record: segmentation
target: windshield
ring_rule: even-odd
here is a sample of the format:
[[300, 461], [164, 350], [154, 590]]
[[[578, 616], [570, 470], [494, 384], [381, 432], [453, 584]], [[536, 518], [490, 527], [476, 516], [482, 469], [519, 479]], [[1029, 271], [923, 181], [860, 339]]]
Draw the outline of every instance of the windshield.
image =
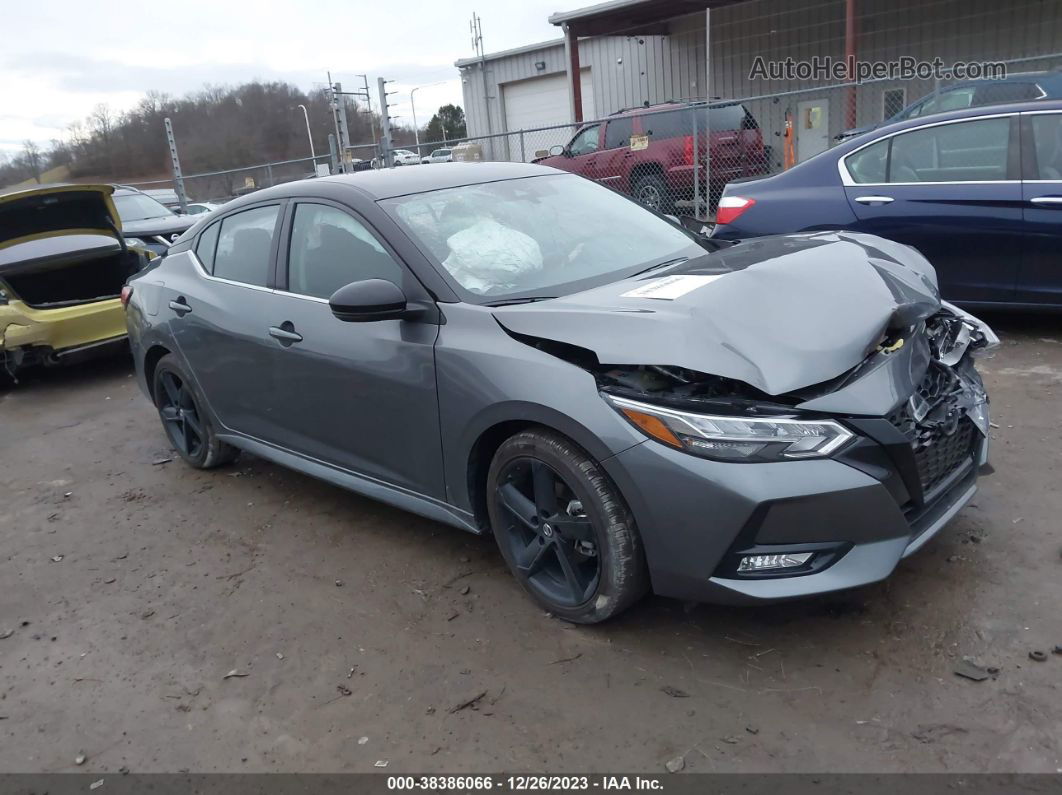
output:
[[623, 278], [661, 263], [705, 254], [692, 236], [637, 204], [583, 177], [572, 175], [550, 175], [466, 186], [411, 195], [380, 202], [468, 295], [467, 300], [482, 303], [525, 297], [554, 297]]
[[175, 215], [169, 209], [154, 199], [144, 194], [131, 194], [122, 196], [114, 196], [113, 200], [122, 222], [130, 222], [162, 217], [169, 217]]

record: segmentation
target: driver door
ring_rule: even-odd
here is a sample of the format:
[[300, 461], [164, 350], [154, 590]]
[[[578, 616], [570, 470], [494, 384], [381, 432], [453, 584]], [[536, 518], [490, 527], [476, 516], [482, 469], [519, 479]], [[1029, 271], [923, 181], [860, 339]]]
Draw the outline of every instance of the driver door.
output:
[[566, 148], [566, 154], [558, 158], [552, 158], [548, 164], [592, 179], [596, 178], [594, 162], [600, 147], [600, 140], [601, 124], [594, 124], [583, 128], [576, 134]]
[[352, 282], [367, 279], [386, 279], [399, 285], [411, 300], [427, 300], [427, 293], [404, 264], [361, 217], [341, 205], [319, 199], [305, 199], [290, 205], [280, 246], [275, 302], [261, 324], [286, 333], [271, 341], [271, 366], [275, 411], [284, 418], [276, 423], [280, 446], [329, 464], [425, 495], [444, 499], [434, 352], [439, 327], [431, 322], [393, 319], [370, 322], [344, 322], [333, 316], [327, 300], [335, 290]]

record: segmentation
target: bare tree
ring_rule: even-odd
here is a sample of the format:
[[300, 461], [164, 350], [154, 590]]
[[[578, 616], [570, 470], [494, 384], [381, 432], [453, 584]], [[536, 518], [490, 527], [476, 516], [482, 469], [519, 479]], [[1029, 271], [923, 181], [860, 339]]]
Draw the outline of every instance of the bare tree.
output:
[[42, 158], [39, 146], [31, 140], [24, 140], [21, 157], [30, 175], [40, 184], [42, 171]]

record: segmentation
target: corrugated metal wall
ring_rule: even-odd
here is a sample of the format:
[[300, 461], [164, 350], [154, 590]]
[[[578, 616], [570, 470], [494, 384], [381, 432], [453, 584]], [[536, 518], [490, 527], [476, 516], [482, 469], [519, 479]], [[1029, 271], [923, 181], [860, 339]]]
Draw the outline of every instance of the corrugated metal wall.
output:
[[[713, 96], [736, 99], [813, 87], [815, 82], [750, 80], [749, 74], [757, 54], [769, 60], [809, 60], [814, 56], [844, 57], [844, 0], [753, 0], [712, 10], [711, 92], [705, 90], [705, 17], [702, 12], [669, 21], [668, 36], [617, 35], [580, 41], [580, 65], [591, 68], [595, 110], [602, 116], [624, 107], [667, 100]], [[861, 60], [891, 60], [906, 54], [926, 61], [938, 56], [948, 65], [957, 60], [1013, 59], [1062, 51], [1062, 1], [1051, 0], [860, 0], [858, 7], [858, 55]], [[492, 131], [504, 131], [500, 84], [565, 71], [564, 43], [559, 42], [536, 50], [486, 61]], [[892, 86], [905, 86], [907, 103], [933, 90], [932, 80], [871, 84], [859, 88], [859, 124], [882, 120], [882, 93]], [[486, 135], [482, 75], [479, 64], [461, 69], [470, 135]], [[822, 97], [830, 97], [830, 136], [846, 128], [842, 90], [824, 87]], [[1050, 61], [1032, 62], [1010, 70], [1042, 69], [1058, 65]], [[761, 100], [763, 114], [776, 112]], [[545, 70], [536, 70], [535, 61], [545, 61]]]

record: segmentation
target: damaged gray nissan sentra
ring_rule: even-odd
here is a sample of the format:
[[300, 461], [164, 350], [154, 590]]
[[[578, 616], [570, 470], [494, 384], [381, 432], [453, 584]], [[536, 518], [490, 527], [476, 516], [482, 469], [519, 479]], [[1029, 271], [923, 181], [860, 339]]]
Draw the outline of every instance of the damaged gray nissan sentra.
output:
[[184, 460], [199, 469], [221, 465], [242, 450], [474, 533], [492, 533], [517, 582], [546, 609], [572, 622], [600, 622], [632, 604], [646, 591], [689, 600], [757, 603], [846, 589], [881, 580], [952, 518], [974, 494], [978, 469], [988, 461], [988, 401], [973, 360], [999, 343], [985, 323], [939, 299], [933, 268], [914, 249], [868, 235], [834, 232], [768, 237], [735, 244], [697, 239], [672, 222], [589, 180], [535, 165], [489, 163], [363, 173], [280, 185], [239, 199], [194, 225], [158, 262], [126, 285], [127, 323], [141, 386], [157, 408], [168, 439]]

